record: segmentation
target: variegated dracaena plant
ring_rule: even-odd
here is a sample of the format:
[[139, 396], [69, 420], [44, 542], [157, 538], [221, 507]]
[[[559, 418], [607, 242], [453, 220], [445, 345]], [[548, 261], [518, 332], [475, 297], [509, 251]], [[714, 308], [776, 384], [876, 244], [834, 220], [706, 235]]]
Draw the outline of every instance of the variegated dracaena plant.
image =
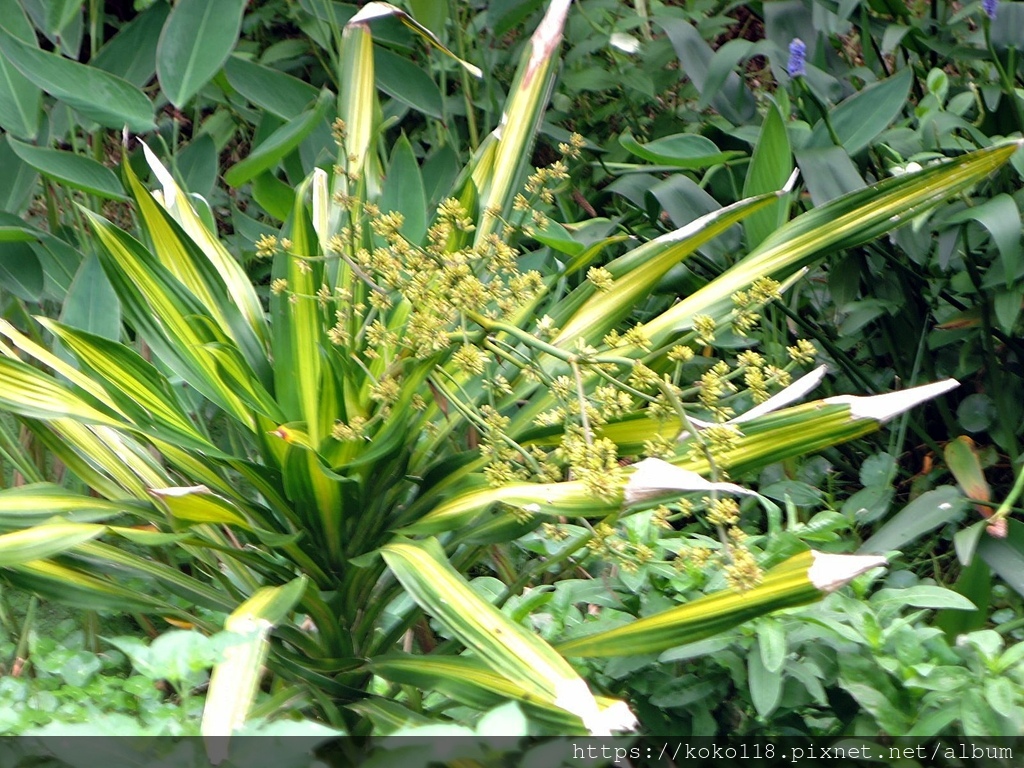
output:
[[[67, 469], [68, 487], [38, 482], [0, 492], [0, 573], [6, 581], [83, 607], [157, 614], [210, 632], [226, 627], [246, 637], [214, 671], [202, 731], [222, 735], [281, 705], [310, 704], [337, 727], [365, 717], [381, 726], [428, 717], [370, 693], [374, 678], [413, 685], [479, 708], [512, 698], [555, 731], [605, 733], [634, 726], [627, 704], [595, 695], [567, 658], [653, 652], [698, 639], [762, 613], [815, 600], [883, 559], [799, 554], [765, 570], [725, 534], [721, 540], [735, 587], [616, 629], [551, 644], [483, 599], [467, 581], [467, 570], [528, 530], [568, 519], [585, 526], [577, 550], [638, 509], [693, 491], [712, 495], [725, 533], [733, 496], [751, 493], [724, 478], [864, 435], [903, 411], [956, 385], [945, 381], [888, 395], [833, 398], [794, 406], [823, 375], [819, 369], [768, 398], [768, 379], [789, 376], [752, 355], [686, 383], [687, 362], [725, 328], [748, 328], [761, 305], [826, 254], [870, 240], [976, 183], [1007, 161], [1017, 145], [996, 146], [885, 181], [793, 218], [721, 276], [638, 327], [622, 325], [671, 268], [742, 218], [790, 195], [788, 188], [740, 201], [594, 267], [603, 250], [624, 240], [619, 234], [583, 244], [538, 212], [566, 173], [561, 161], [539, 171], [526, 167], [551, 86], [569, 0], [554, 0], [526, 49], [500, 125], [486, 139], [431, 220], [419, 171], [404, 138], [388, 160], [377, 155], [379, 131], [369, 24], [375, 16], [403, 13], [383, 3], [369, 3], [342, 30], [339, 161], [330, 174], [318, 169], [296, 193], [293, 215], [281, 235], [258, 242], [259, 252], [274, 261], [269, 312], [248, 277], [155, 157], [145, 150], [160, 189], [152, 192], [123, 164], [146, 245], [93, 212], [84, 211], [105, 271], [120, 298], [134, 341], [114, 342], [48, 319], [37, 320], [77, 362], [73, 366], [6, 321], [0, 322], [0, 400]], [[767, 401], [733, 418], [748, 400], [729, 394], [739, 375]], [[275, 675], [270, 697], [257, 704], [257, 682], [265, 663]], [[454, 640], [431, 648], [424, 612]], [[552, 246], [521, 258], [515, 242]], [[560, 147], [568, 162], [581, 150], [576, 139]], [[252, 170], [228, 171], [233, 184]]]

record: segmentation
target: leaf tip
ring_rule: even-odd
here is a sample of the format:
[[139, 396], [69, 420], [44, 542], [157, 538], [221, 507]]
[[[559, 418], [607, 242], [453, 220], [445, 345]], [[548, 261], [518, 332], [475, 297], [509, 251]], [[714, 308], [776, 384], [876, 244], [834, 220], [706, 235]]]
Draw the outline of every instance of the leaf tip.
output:
[[844, 586], [856, 577], [872, 569], [888, 565], [888, 561], [884, 556], [870, 555], [850, 555], [825, 553], [812, 550], [813, 562], [807, 573], [808, 578], [814, 586], [823, 592], [830, 593]]
[[823, 401], [827, 404], [849, 405], [852, 417], [859, 419], [873, 419], [880, 423], [885, 423], [900, 414], [928, 400], [952, 390], [959, 386], [959, 382], [952, 378], [895, 392], [865, 397], [844, 395], [828, 398]]

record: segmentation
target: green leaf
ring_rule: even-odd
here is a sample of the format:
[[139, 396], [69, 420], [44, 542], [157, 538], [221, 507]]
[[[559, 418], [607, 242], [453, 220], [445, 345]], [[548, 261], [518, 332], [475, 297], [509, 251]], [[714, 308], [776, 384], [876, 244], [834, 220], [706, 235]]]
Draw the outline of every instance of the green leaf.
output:
[[50, 483], [32, 483], [32, 484], [10, 488], [0, 491], [0, 518], [5, 525], [18, 526], [41, 523], [47, 519], [58, 515], [74, 518], [77, 522], [82, 515], [95, 514], [104, 517], [110, 517], [123, 513], [129, 507], [125, 505], [94, 497], [77, 494]]
[[977, 205], [969, 207], [947, 219], [946, 223], [950, 225], [972, 221], [976, 221], [988, 231], [999, 252], [1006, 286], [1010, 286], [1019, 278], [1024, 267], [1021, 257], [1020, 234], [1020, 212], [1013, 197], [1007, 194], [998, 194]]
[[83, 260], [68, 291], [61, 309], [60, 319], [63, 324], [114, 340], [119, 339], [121, 328], [121, 318], [120, 301], [104, 272], [96, 256], [90, 255]]
[[1010, 518], [1007, 538], [1001, 539], [985, 536], [978, 548], [978, 555], [987, 563], [994, 573], [999, 576], [1020, 595], [1024, 595], [1024, 524]]
[[[491, 670], [478, 660], [467, 656], [433, 656], [429, 657], [393, 654], [373, 659], [369, 665], [373, 672], [387, 680], [413, 686], [420, 690], [439, 692], [475, 709], [490, 709], [509, 699], [520, 702], [530, 716], [563, 734], [586, 732], [580, 718], [537, 697], [532, 691]], [[612, 705], [614, 700], [598, 697], [598, 705], [605, 707]]]
[[[867, 146], [891, 124], [904, 108], [913, 79], [912, 67], [905, 67], [898, 73], [865, 88], [837, 105], [830, 113], [831, 125], [845, 150], [851, 157]], [[833, 142], [823, 121], [817, 124], [813, 130], [808, 147], [830, 147]]]
[[[0, 127], [11, 134], [29, 140], [35, 139], [38, 133], [41, 113], [42, 94], [39, 88], [16, 68], [4, 57], [0, 57]], [[0, 18], [7, 29], [14, 35], [29, 45], [34, 44], [35, 40], [34, 32], [17, 0], [1, 0], [0, 5]]]
[[381, 47], [374, 47], [374, 63], [377, 87], [400, 102], [427, 115], [441, 119], [443, 115], [443, 106], [441, 94], [433, 79], [422, 69], [408, 60]]
[[759, 716], [765, 718], [769, 717], [776, 709], [781, 699], [782, 687], [782, 670], [769, 670], [764, 664], [761, 653], [756, 649], [752, 649], [748, 654], [748, 680], [751, 700]]
[[[664, 29], [679, 59], [681, 69], [703, 96], [715, 52], [694, 26], [681, 19], [656, 14], [652, 19]], [[726, 119], [736, 126], [749, 121], [755, 114], [756, 104], [753, 96], [737, 73], [732, 71], [710, 99], [712, 106]]]
[[327, 113], [334, 100], [330, 91], [323, 89], [313, 109], [308, 110], [276, 130], [247, 157], [230, 168], [224, 175], [224, 179], [230, 186], [238, 187], [262, 173], [274, 167], [298, 147], [301, 142], [312, 132]]
[[779, 281], [815, 259], [836, 251], [862, 244], [894, 229], [914, 216], [976, 183], [1004, 164], [1020, 145], [1013, 142], [970, 153], [954, 160], [880, 182], [873, 187], [850, 194], [798, 216], [775, 231], [752, 252], [717, 279], [691, 294], [641, 328], [654, 347], [664, 344], [669, 337], [691, 326], [694, 314], [721, 312], [726, 302], [737, 290], [743, 290], [757, 277], [772, 276]]
[[440, 3], [433, 0], [410, 0], [409, 5], [413, 15], [418, 21], [439, 37], [443, 36], [446, 22], [449, 16], [449, 7], [447, 3]]
[[36, 253], [26, 242], [0, 242], [0, 286], [26, 301], [38, 301], [44, 287], [44, 274], [42, 266]]
[[8, 137], [0, 137], [0, 167], [4, 168], [4, 173], [0, 175], [0, 211], [20, 215], [29, 202], [38, 177], [37, 172], [19, 158], [11, 149]]
[[723, 163], [735, 158], [743, 156], [743, 152], [733, 151], [723, 152], [709, 139], [700, 135], [682, 133], [664, 137], [645, 144], [639, 144], [628, 130], [619, 137], [619, 143], [631, 153], [650, 162], [685, 169], [705, 168]]
[[71, 523], [55, 523], [46, 525], [38, 525], [22, 531], [0, 535], [0, 567], [7, 568], [15, 565], [51, 557], [101, 535], [106, 528], [102, 525]]
[[759, 651], [764, 670], [770, 673], [775, 673], [782, 669], [787, 655], [787, 643], [785, 631], [781, 623], [773, 618], [766, 618], [757, 622], [756, 629]]
[[967, 502], [959, 490], [952, 486], [942, 486], [918, 497], [888, 521], [858, 549], [858, 553], [882, 553], [903, 548], [925, 534], [954, 518], [964, 510]]
[[156, 72], [163, 91], [174, 105], [180, 109], [219, 71], [234, 47], [240, 31], [242, 18], [246, 4], [246, 0], [219, 0], [215, 3], [204, 0], [177, 0], [163, 28], [156, 51]]
[[400, 231], [410, 243], [417, 244], [422, 242], [427, 230], [427, 205], [423, 179], [411, 144], [403, 133], [394, 146], [379, 204], [381, 212], [397, 211], [403, 215], [405, 221]]
[[117, 34], [105, 44], [89, 62], [91, 66], [101, 69], [119, 77], [139, 88], [145, 87], [154, 76], [156, 69], [156, 50], [160, 35], [170, 10], [168, 4], [156, 2], [125, 25], [121, 26]]
[[251, 103], [287, 121], [298, 117], [318, 96], [317, 89], [305, 82], [278, 70], [258, 64], [234, 54], [225, 62], [224, 71], [230, 85]]
[[0, 391], [0, 404], [13, 412], [27, 417], [45, 420], [69, 417], [83, 422], [116, 427], [120, 427], [124, 424], [88, 404], [84, 399], [33, 367], [14, 359], [0, 357], [0, 373], [4, 378], [5, 385]]
[[[793, 171], [793, 160], [787, 131], [777, 105], [772, 102], [767, 113], [748, 170], [743, 189], [743, 197], [751, 197], [763, 193], [773, 192], [783, 188]], [[783, 223], [788, 216], [788, 203], [781, 200], [761, 211], [755, 212], [743, 222], [748, 247], [752, 249]]]
[[66, 151], [49, 149], [28, 145], [9, 137], [8, 141], [12, 149], [23, 161], [48, 178], [71, 187], [105, 199], [127, 200], [117, 176], [111, 170], [91, 158]]
[[807, 148], [796, 151], [795, 156], [801, 171], [801, 175], [815, 206], [822, 206], [846, 194], [862, 189], [866, 186], [856, 166], [842, 147], [831, 146], [824, 148]]
[[895, 603], [915, 607], [937, 609], [941, 608], [968, 611], [973, 610], [977, 607], [967, 598], [949, 589], [931, 585], [918, 585], [911, 587], [896, 589], [883, 589], [871, 597], [872, 603], [880, 605], [888, 603]]
[[0, 27], [0, 51], [27, 79], [48, 93], [104, 127], [120, 130], [125, 126], [138, 134], [155, 129], [153, 104], [139, 89], [122, 79], [101, 70], [66, 59], [58, 54], [46, 53], [22, 42]]

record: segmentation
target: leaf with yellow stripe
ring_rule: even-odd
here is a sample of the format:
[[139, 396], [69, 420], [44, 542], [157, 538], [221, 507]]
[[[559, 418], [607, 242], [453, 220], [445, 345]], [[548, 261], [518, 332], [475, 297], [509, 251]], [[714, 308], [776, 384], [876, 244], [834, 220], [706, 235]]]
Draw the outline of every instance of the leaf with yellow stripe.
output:
[[309, 583], [305, 577], [300, 577], [283, 586], [262, 588], [232, 612], [225, 623], [225, 630], [242, 636], [241, 641], [226, 648], [224, 661], [215, 666], [212, 673], [200, 730], [204, 736], [227, 736], [244, 725], [253, 704], [269, 649], [268, 635], [272, 628], [283, 621], [301, 598]]
[[0, 567], [5, 567], [54, 556], [102, 534], [105, 530], [105, 526], [83, 523], [54, 523], [35, 526], [24, 530], [0, 535]]
[[825, 595], [844, 585], [861, 573], [886, 564], [885, 558], [873, 556], [837, 555], [807, 551], [794, 556], [769, 571], [758, 586], [746, 591], [731, 590], [707, 596], [614, 629], [566, 641], [557, 645], [557, 650], [568, 656], [592, 657], [627, 656], [655, 653], [710, 637], [749, 620], [773, 611], [802, 605], [822, 599]]
[[380, 552], [388, 566], [415, 601], [477, 655], [489, 669], [520, 686], [526, 695], [545, 701], [580, 717], [589, 731], [596, 735], [631, 727], [635, 721], [625, 705], [601, 710], [586, 684], [569, 664], [541, 638], [510, 619], [489, 603], [483, 600], [450, 564], [436, 539], [418, 542], [397, 540], [381, 548]]

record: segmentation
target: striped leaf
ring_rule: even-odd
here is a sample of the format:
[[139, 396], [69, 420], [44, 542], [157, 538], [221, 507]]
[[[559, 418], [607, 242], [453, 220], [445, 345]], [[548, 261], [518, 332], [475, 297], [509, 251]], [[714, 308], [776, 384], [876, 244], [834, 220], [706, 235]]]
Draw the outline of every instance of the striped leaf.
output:
[[545, 701], [580, 717], [594, 735], [632, 727], [633, 717], [624, 706], [601, 710], [586, 684], [569, 664], [542, 639], [514, 622], [481, 598], [449, 563], [436, 539], [421, 542], [395, 541], [382, 548], [381, 553], [390, 569], [417, 603], [440, 622], [483, 661], [494, 672], [507, 678], [522, 689], [524, 694]]
[[0, 567], [6, 567], [54, 556], [102, 534], [105, 530], [105, 526], [81, 523], [52, 523], [54, 524], [39, 525], [28, 529], [0, 535]]
[[718, 278], [643, 326], [643, 330], [656, 348], [675, 334], [691, 326], [693, 316], [701, 313], [720, 314], [733, 294], [748, 287], [756, 278], [767, 276], [782, 279], [796, 270], [831, 253], [868, 242], [898, 227], [982, 180], [1005, 163], [1020, 146], [1021, 142], [1011, 142], [976, 151], [959, 158], [930, 166], [916, 172], [885, 180], [867, 188], [850, 193], [799, 216], [778, 229], [742, 260]]
[[866, 571], [886, 564], [885, 558], [871, 556], [833, 555], [807, 551], [792, 557], [768, 572], [760, 585], [746, 591], [729, 591], [708, 596], [608, 631], [598, 633], [567, 641], [556, 646], [558, 651], [568, 656], [628, 656], [655, 653], [710, 637], [763, 614], [816, 601]]
[[309, 583], [305, 578], [298, 578], [281, 587], [262, 588], [232, 612], [225, 623], [225, 630], [240, 635], [242, 639], [226, 649], [224, 661], [216, 666], [212, 673], [200, 730], [204, 736], [227, 736], [244, 725], [253, 704], [269, 649], [268, 634], [273, 627], [283, 621], [301, 598]]

